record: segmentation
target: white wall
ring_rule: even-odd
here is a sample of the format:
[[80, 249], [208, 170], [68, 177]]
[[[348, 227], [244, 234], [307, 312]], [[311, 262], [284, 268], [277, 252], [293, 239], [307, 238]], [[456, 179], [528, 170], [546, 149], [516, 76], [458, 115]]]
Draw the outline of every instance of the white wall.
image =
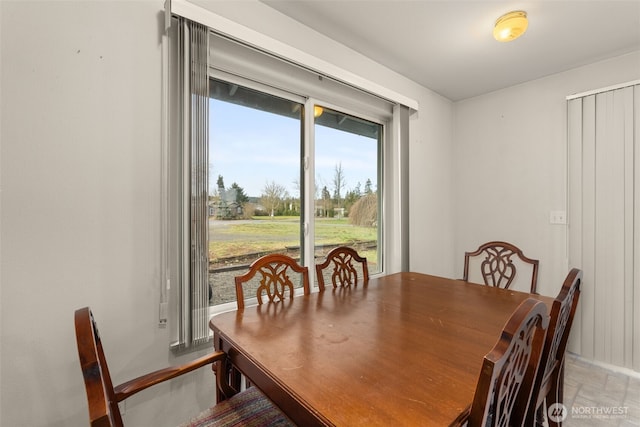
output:
[[[2, 0], [0, 4], [1, 75], [0, 134], [1, 185], [0, 264], [1, 307], [0, 426], [79, 426], [87, 423], [86, 401], [75, 345], [73, 311], [89, 305], [98, 319], [115, 383], [175, 361], [168, 349], [168, 331], [157, 327], [160, 277], [161, 101], [161, 36], [163, 0], [115, 2], [17, 2]], [[413, 232], [426, 237], [411, 243], [420, 268], [437, 273], [450, 274], [454, 262], [442, 248], [452, 245], [449, 177], [452, 104], [434, 93], [277, 14], [256, 1], [234, 2], [236, 19], [273, 37], [282, 37], [335, 64], [419, 100], [421, 112], [411, 120], [412, 179], [420, 183], [411, 188], [419, 215], [412, 215]], [[211, 371], [205, 371], [148, 391], [127, 401], [125, 421], [128, 426], [175, 426], [182, 417], [213, 402]]]
[[[116, 382], [167, 364], [171, 359], [166, 331], [157, 327], [160, 267], [160, 202], [161, 68], [160, 27], [163, 1], [117, 2], [1, 2], [2, 60], [2, 177], [2, 307], [2, 393], [0, 426], [79, 426], [87, 424], [87, 408], [74, 338], [73, 311], [89, 305], [98, 319]], [[132, 400], [129, 426], [150, 424], [136, 421], [138, 409], [147, 407], [152, 396], [192, 394], [195, 379], [179, 382]], [[153, 425], [176, 425], [179, 412], [197, 408], [196, 402], [175, 407], [154, 405]]]
[[549, 224], [549, 211], [567, 210], [566, 109], [566, 96], [572, 94], [639, 79], [640, 75], [640, 52], [635, 52], [467, 100], [455, 103], [453, 184], [455, 197], [455, 255], [458, 259], [457, 274], [462, 275], [464, 250], [476, 249], [479, 244], [489, 240], [507, 240], [521, 247], [527, 256], [540, 260], [539, 293], [556, 296], [568, 271], [566, 226]]

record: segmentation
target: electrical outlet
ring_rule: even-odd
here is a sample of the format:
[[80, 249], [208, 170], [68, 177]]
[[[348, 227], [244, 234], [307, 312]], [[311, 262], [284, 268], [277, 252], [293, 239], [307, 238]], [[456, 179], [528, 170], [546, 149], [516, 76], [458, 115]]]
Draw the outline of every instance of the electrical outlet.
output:
[[169, 305], [165, 302], [161, 302], [163, 303], [160, 303], [159, 312], [159, 323], [160, 327], [165, 327], [167, 322], [167, 311], [168, 307], [166, 306]]
[[562, 225], [566, 224], [566, 212], [564, 211], [551, 211], [550, 214], [550, 224], [558, 224]]

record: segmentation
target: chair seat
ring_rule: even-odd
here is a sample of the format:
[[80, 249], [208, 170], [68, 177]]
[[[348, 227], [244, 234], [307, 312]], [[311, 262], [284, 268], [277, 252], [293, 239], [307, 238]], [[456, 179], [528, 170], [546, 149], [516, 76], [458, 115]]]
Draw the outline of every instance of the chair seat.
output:
[[210, 427], [219, 426], [230, 427], [234, 426], [253, 427], [276, 427], [295, 426], [266, 396], [255, 387], [249, 387], [248, 389], [236, 394], [230, 398], [221, 402], [206, 410], [190, 421], [182, 424], [178, 427]]

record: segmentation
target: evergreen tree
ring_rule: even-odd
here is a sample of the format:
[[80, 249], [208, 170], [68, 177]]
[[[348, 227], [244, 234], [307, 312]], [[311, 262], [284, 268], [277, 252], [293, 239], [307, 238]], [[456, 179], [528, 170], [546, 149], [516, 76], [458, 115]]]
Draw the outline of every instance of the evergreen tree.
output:
[[353, 192], [355, 196], [359, 198], [362, 195], [361, 190], [361, 183], [359, 182], [357, 182], [356, 187], [353, 189], [352, 194]]
[[234, 201], [241, 205], [249, 201], [249, 198], [244, 191], [245, 190], [241, 187], [235, 182], [233, 182], [231, 186], [228, 190], [234, 197], [233, 196]]
[[365, 195], [369, 195], [373, 193], [372, 187], [372, 183], [370, 179], [367, 179], [366, 184], [365, 182], [365, 187], [364, 191]]
[[221, 200], [225, 200], [225, 196], [226, 192], [224, 184], [224, 180], [222, 176], [223, 175], [218, 175], [217, 183], [218, 193], [221, 199]]

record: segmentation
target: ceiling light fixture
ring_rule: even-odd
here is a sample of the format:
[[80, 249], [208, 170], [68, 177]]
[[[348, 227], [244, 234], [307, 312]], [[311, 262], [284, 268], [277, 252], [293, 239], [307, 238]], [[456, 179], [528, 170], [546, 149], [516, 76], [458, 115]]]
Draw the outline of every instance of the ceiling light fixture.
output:
[[321, 107], [316, 105], [315, 107], [314, 105], [314, 117], [316, 118], [320, 117], [323, 113], [324, 109]]
[[514, 40], [524, 34], [528, 26], [527, 13], [524, 11], [512, 11], [503, 15], [497, 19], [493, 32], [494, 38], [501, 42], [506, 42]]

